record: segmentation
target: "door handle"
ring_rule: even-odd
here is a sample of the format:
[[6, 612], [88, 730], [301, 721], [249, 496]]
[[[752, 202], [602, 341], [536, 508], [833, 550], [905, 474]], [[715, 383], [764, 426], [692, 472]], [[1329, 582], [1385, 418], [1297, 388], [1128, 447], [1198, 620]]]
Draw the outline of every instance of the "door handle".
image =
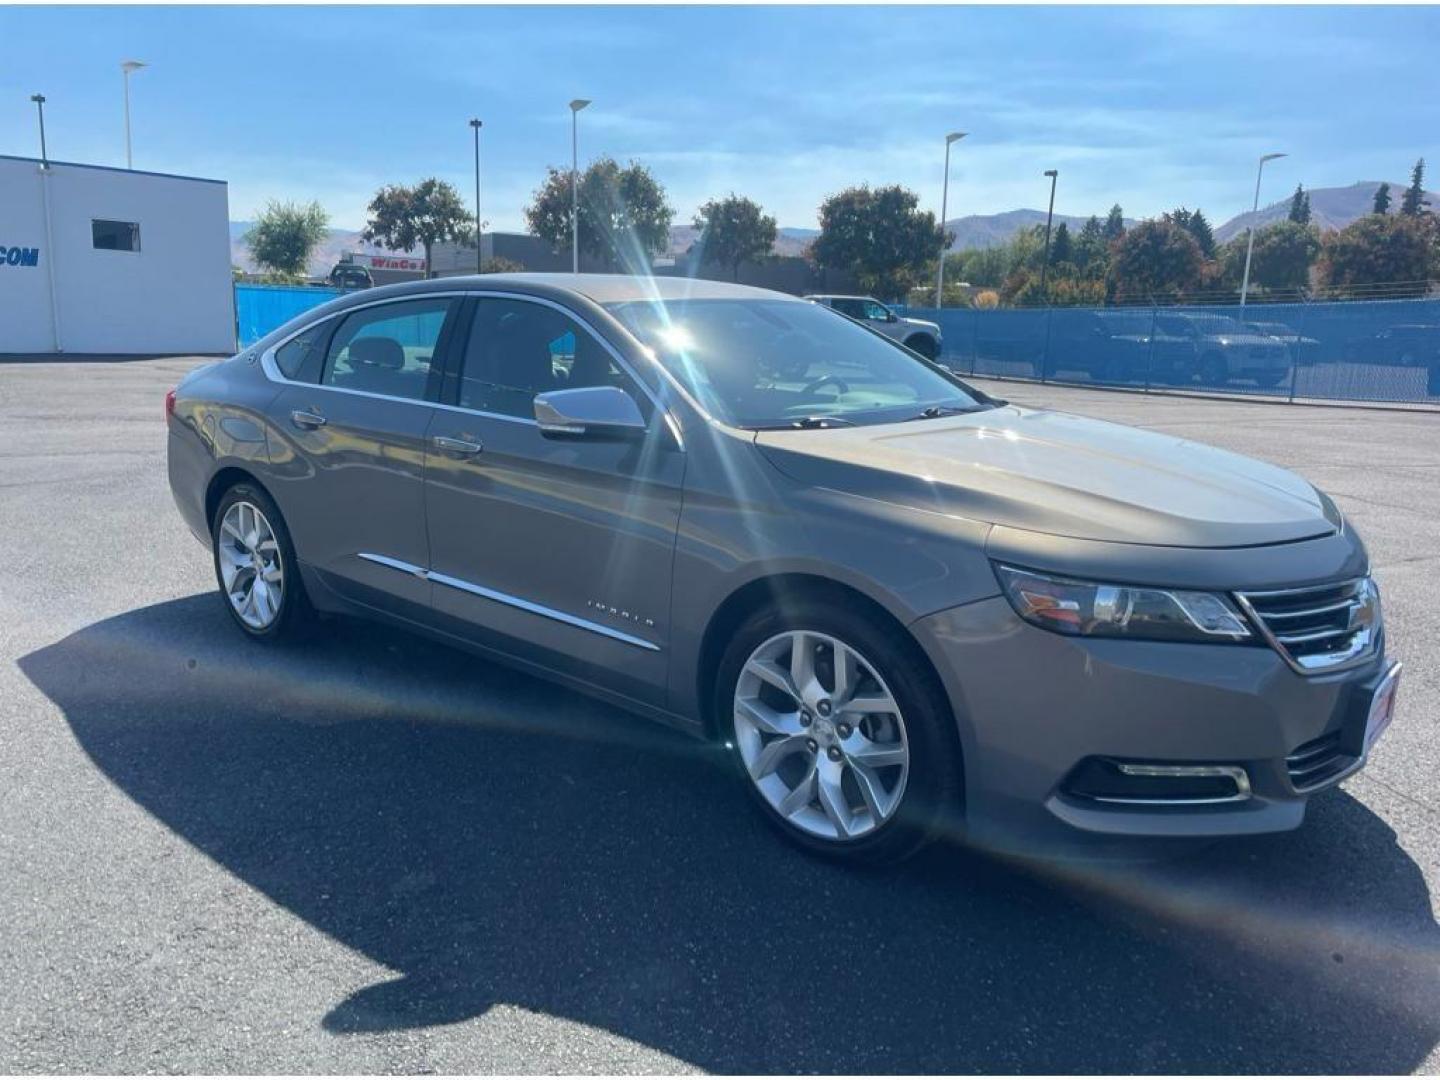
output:
[[325, 425], [327, 421], [325, 417], [315, 412], [301, 409], [295, 409], [290, 414], [292, 422], [298, 427], [306, 429], [314, 429]]
[[480, 453], [483, 449], [483, 445], [479, 442], [454, 437], [437, 435], [433, 437], [432, 442], [436, 448], [445, 452], [461, 456], [468, 456]]

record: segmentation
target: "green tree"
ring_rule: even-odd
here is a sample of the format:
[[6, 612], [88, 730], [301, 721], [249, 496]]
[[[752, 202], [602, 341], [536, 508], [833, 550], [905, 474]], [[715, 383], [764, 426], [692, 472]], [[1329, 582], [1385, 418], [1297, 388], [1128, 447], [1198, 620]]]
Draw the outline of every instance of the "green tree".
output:
[[[610, 266], [633, 273], [648, 273], [652, 256], [666, 251], [674, 211], [667, 201], [665, 190], [646, 167], [634, 161], [622, 168], [613, 158], [603, 157], [589, 164], [579, 180], [579, 248]], [[548, 168], [546, 179], [524, 211], [530, 231], [545, 240], [557, 251], [568, 249], [572, 242], [571, 220], [572, 196], [570, 171]]]
[[1416, 163], [1412, 171], [1411, 183], [1403, 194], [1399, 214], [1411, 217], [1417, 217], [1428, 213], [1428, 202], [1425, 198], [1423, 183], [1424, 179], [1424, 159], [1420, 158]]
[[1209, 259], [1214, 257], [1216, 249], [1215, 239], [1210, 225], [1201, 210], [1190, 211], [1182, 206], [1163, 216], [1168, 220], [1186, 230], [1197, 242], [1204, 258]]
[[1056, 229], [1052, 240], [1051, 253], [1051, 261], [1056, 267], [1071, 263], [1073, 256], [1073, 246], [1066, 221], [1062, 221]]
[[764, 214], [760, 206], [750, 199], [737, 196], [733, 192], [730, 196], [717, 200], [713, 199], [701, 206], [693, 220], [694, 227], [701, 231], [700, 245], [702, 261], [730, 268], [733, 280], [738, 280], [738, 268], [744, 261], [757, 262], [771, 252], [778, 234], [776, 218]]
[[1322, 244], [1318, 266], [1321, 283], [1343, 294], [1356, 294], [1361, 286], [1385, 284], [1416, 296], [1424, 295], [1433, 264], [1436, 239], [1436, 226], [1430, 217], [1390, 215], [1368, 215], [1357, 220], [1341, 230], [1327, 234]]
[[[1308, 286], [1311, 268], [1321, 248], [1320, 234], [1313, 226], [1286, 219], [1255, 231], [1250, 280], [1252, 287], [1271, 289], [1298, 289]], [[1243, 233], [1227, 244], [1222, 254], [1224, 284], [1238, 289], [1242, 281], [1247, 239]]]
[[1132, 298], [1172, 296], [1193, 288], [1199, 283], [1204, 259], [1195, 238], [1185, 229], [1167, 219], [1144, 221], [1127, 231], [1114, 247], [1111, 269], [1117, 296]]
[[310, 258], [315, 249], [326, 237], [329, 223], [328, 215], [318, 202], [312, 201], [306, 204], [270, 200], [243, 239], [256, 263], [279, 277], [289, 280], [301, 279], [307, 274]]
[[1108, 264], [1108, 247], [1103, 232], [1103, 227], [1098, 217], [1092, 215], [1083, 226], [1075, 243], [1074, 260], [1082, 272], [1089, 276], [1102, 276]]
[[430, 274], [433, 244], [440, 242], [458, 242], [472, 236], [473, 219], [455, 188], [449, 183], [432, 177], [421, 181], [414, 186], [388, 185], [379, 190], [368, 207], [369, 218], [362, 235], [365, 240], [399, 251], [411, 251], [417, 246], [423, 247], [427, 278]]
[[1118, 203], [1113, 205], [1108, 214], [1102, 229], [1102, 235], [1107, 244], [1111, 244], [1123, 237], [1127, 231], [1124, 223], [1123, 212]]
[[1288, 216], [1288, 222], [1304, 225], [1309, 224], [1311, 216], [1310, 199], [1309, 194], [1305, 192], [1302, 185], [1297, 184], [1297, 188], [1292, 198]]
[[865, 289], [881, 294], [886, 299], [903, 295], [913, 283], [924, 278], [940, 252], [953, 238], [940, 227], [932, 212], [918, 210], [919, 198], [914, 192], [897, 185], [875, 188], [866, 185], [847, 189], [827, 198], [819, 209], [821, 231], [810, 249], [817, 267], [847, 270], [855, 275]]
[[1376, 190], [1372, 206], [1372, 213], [1379, 215], [1387, 214], [1392, 201], [1390, 185], [1386, 183], [1381, 183]]

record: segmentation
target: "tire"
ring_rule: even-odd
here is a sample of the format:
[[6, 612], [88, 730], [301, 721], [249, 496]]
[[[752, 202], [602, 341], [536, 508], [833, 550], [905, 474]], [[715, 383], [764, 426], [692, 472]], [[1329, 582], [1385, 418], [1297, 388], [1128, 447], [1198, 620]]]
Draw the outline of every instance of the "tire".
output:
[[1226, 385], [1229, 381], [1228, 365], [1222, 355], [1211, 353], [1201, 359], [1198, 372], [1201, 383], [1206, 386], [1213, 386], [1217, 387]]
[[[799, 599], [757, 611], [736, 630], [719, 664], [714, 709], [739, 778], [768, 822], [791, 842], [814, 854], [861, 864], [890, 864], [916, 852], [947, 821], [958, 823], [962, 802], [963, 770], [954, 722], [944, 690], [920, 653], [854, 608], [818, 598]], [[803, 645], [814, 666], [815, 681], [803, 704], [779, 684], [797, 685], [792, 673], [796, 644]], [[835, 694], [834, 659], [842, 648], [854, 657], [852, 693]], [[844, 707], [857, 698], [895, 707], [864, 713]]]
[[930, 361], [935, 361], [938, 356], [938, 349], [934, 339], [924, 335], [914, 335], [904, 342], [905, 346]]
[[[233, 622], [251, 639], [270, 644], [302, 639], [314, 626], [315, 612], [305, 592], [291, 538], [280, 511], [268, 494], [255, 485], [242, 482], [228, 489], [218, 503], [211, 525], [213, 564], [222, 601]], [[263, 576], [255, 570], [256, 564], [265, 567]]]

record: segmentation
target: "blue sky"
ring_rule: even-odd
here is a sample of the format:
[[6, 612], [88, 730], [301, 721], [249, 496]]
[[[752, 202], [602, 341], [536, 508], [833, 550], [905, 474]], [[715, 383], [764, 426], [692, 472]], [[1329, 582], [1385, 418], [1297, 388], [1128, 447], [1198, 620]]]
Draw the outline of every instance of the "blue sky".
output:
[[854, 182], [905, 183], [938, 212], [945, 131], [970, 131], [953, 156], [950, 216], [1045, 205], [1045, 168], [1060, 169], [1057, 212], [1088, 215], [1119, 201], [1130, 216], [1149, 216], [1179, 204], [1202, 207], [1217, 224], [1249, 206], [1255, 157], [1276, 148], [1292, 155], [1267, 167], [1264, 203], [1288, 194], [1298, 180], [1317, 188], [1367, 179], [1403, 179], [1422, 153], [1440, 170], [1440, 8], [1069, 8], [451, 7], [0, 8], [0, 153], [36, 155], [38, 148], [31, 92], [45, 92], [50, 153], [58, 159], [123, 165], [120, 59], [150, 61], [131, 83], [136, 167], [228, 179], [232, 218], [247, 218], [270, 197], [321, 200], [338, 226], [358, 227], [376, 187], [437, 174], [472, 192], [469, 116], [483, 118], [483, 215], [491, 228], [514, 229], [547, 164], [569, 164], [569, 99], [595, 99], [581, 118], [581, 161], [602, 153], [645, 161], [666, 186], [682, 222], [708, 197], [734, 190], [757, 199], [786, 226], [812, 226], [822, 197]]

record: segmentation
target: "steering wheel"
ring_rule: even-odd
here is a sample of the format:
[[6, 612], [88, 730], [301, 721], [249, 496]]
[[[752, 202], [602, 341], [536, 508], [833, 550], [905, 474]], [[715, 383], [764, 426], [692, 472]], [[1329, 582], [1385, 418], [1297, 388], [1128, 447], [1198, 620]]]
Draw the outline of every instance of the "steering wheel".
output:
[[849, 393], [849, 386], [844, 380], [833, 374], [827, 374], [810, 382], [803, 387], [802, 393], [809, 393], [817, 390], [827, 384], [833, 383], [841, 395]]

